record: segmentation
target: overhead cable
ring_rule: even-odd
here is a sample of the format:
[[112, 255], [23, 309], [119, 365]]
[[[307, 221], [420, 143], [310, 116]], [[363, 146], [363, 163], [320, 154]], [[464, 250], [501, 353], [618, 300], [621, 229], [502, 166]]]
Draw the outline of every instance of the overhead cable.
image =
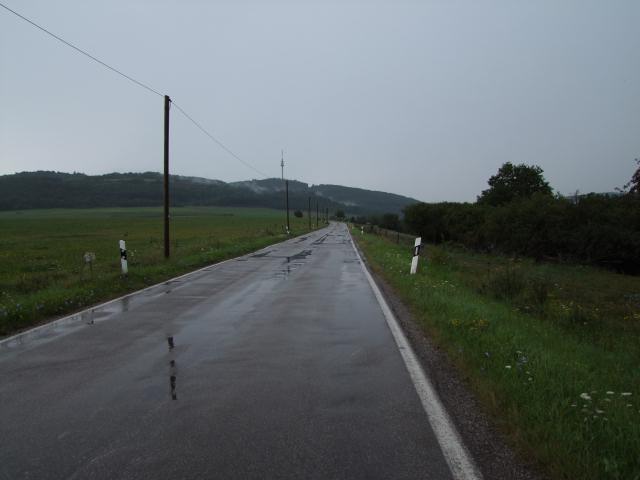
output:
[[126, 74], [104, 62], [90, 54], [39, 25], [3, 4], [0, 2], [0, 6], [49, 35], [59, 41], [96, 62], [118, 74], [145, 89], [159, 96], [164, 96], [163, 94], [145, 84]]
[[210, 133], [200, 124], [195, 120], [182, 108], [172, 100], [172, 104], [189, 120], [199, 129], [213, 141], [233, 157], [247, 167], [256, 172], [265, 178], [268, 178], [268, 176], [241, 158]]
[[[159, 96], [164, 97], [165, 95], [136, 79], [115, 68], [55, 34], [5, 5], [0, 2], [0, 6], [35, 27], [64, 44], [103, 66], [145, 89]], [[237, 160], [247, 167], [268, 179], [268, 176], [245, 161], [210, 133], [199, 123], [195, 120], [182, 108], [172, 100], [171, 103], [189, 120], [199, 129], [219, 146]]]

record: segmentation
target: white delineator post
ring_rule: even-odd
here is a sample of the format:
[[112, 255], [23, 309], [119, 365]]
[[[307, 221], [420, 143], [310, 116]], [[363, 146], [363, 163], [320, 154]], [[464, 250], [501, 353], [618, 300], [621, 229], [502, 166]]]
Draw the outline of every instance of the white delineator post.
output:
[[415, 274], [417, 271], [418, 262], [421, 246], [421, 237], [419, 237], [415, 239], [414, 250], [412, 261], [411, 263], [410, 274]]
[[128, 271], [127, 256], [126, 245], [124, 240], [120, 240], [119, 242], [120, 252], [121, 261], [122, 273], [123, 275], [127, 275]]

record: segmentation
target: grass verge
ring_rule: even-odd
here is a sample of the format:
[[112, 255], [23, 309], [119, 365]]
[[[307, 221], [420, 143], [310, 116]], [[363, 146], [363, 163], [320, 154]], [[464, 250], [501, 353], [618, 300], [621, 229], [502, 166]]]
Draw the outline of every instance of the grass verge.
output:
[[541, 264], [504, 257], [475, 254], [457, 248], [428, 246], [417, 275], [408, 275], [411, 249], [370, 234], [359, 234], [355, 238], [373, 269], [390, 283], [413, 312], [424, 331], [445, 350], [454, 363], [470, 377], [472, 389], [516, 447], [525, 455], [533, 455], [554, 478], [609, 479], [640, 479], [640, 361], [640, 279], [586, 267]]
[[[164, 260], [162, 214], [160, 208], [67, 209], [0, 212], [0, 335], [7, 335], [53, 317], [60, 316], [222, 260], [243, 254], [286, 239], [283, 229], [284, 212], [265, 209], [204, 207], [172, 208], [171, 231], [171, 259]], [[118, 242], [121, 238], [127, 242], [129, 273], [125, 278], [120, 273], [120, 258]], [[293, 236], [308, 231], [308, 219], [291, 215], [291, 224]], [[94, 252], [96, 259], [91, 265], [84, 263], [84, 252]]]

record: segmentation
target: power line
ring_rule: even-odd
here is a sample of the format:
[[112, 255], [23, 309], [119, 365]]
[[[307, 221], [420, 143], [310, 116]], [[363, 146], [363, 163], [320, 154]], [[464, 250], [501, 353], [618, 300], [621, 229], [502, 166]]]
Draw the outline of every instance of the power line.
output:
[[[165, 95], [130, 76], [113, 67], [53, 33], [5, 5], [0, 3], [1, 7], [44, 32], [57, 40], [103, 66], [127, 79], [141, 87], [159, 96], [164, 97]], [[170, 102], [189, 120], [199, 129], [219, 146], [237, 160], [247, 167], [268, 179], [268, 176], [245, 161], [237, 155], [230, 149], [210, 133], [200, 124], [195, 120], [183, 109], [173, 101]]]
[[269, 176], [262, 172], [241, 158], [217, 139], [188, 114], [186, 111], [173, 101], [172, 100], [172, 104], [189, 120], [199, 129], [219, 146], [223, 149], [233, 157], [247, 167], [256, 172], [265, 178]]
[[0, 6], [18, 17], [34, 26], [59, 41], [96, 62], [118, 74], [134, 83], [159, 96], [164, 96], [163, 94], [130, 76], [111, 66], [76, 46], [58, 36], [15, 11], [0, 2]]

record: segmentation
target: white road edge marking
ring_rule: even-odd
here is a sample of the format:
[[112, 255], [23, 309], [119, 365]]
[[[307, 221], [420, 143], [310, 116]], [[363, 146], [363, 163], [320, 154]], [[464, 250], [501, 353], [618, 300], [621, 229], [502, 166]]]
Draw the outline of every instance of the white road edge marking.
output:
[[321, 228], [296, 237], [287, 239], [281, 242], [268, 245], [258, 250], [251, 252], [215, 263], [207, 265], [198, 269], [176, 277], [170, 278], [150, 286], [144, 288], [87, 308], [85, 309], [35, 327], [23, 331], [14, 335], [0, 339], [0, 347], [12, 342], [20, 341], [21, 338], [33, 334], [38, 331], [55, 328], [59, 324], [69, 322], [75, 317], [80, 317], [81, 315], [91, 311], [101, 309], [113, 303], [118, 302], [126, 298], [135, 296], [152, 289], [160, 287], [168, 282], [179, 280], [199, 273], [207, 269], [216, 268], [221, 265], [238, 259], [246, 256], [255, 254], [274, 247], [280, 244], [291, 242], [305, 235], [309, 237], [313, 234], [322, 230]]
[[481, 480], [483, 477], [463, 443], [461, 438], [422, 367], [399, 324], [362, 259], [349, 232], [351, 243], [371, 287], [382, 310], [388, 326], [394, 338], [414, 385], [445, 458], [454, 478], [458, 480]]

